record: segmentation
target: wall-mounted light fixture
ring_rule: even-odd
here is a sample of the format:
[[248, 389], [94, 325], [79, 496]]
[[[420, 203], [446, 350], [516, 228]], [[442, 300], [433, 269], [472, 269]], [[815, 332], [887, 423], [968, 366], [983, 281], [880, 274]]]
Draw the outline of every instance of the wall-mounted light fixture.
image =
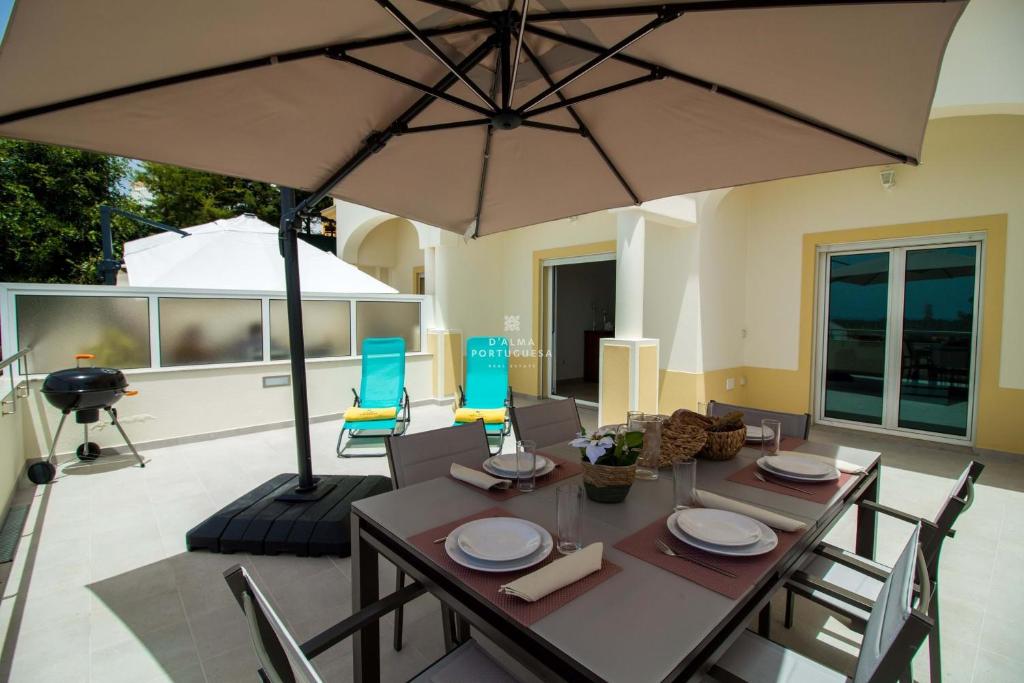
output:
[[880, 178], [883, 189], [890, 190], [895, 186], [896, 178], [896, 173], [894, 169], [890, 168], [885, 168], [880, 173]]

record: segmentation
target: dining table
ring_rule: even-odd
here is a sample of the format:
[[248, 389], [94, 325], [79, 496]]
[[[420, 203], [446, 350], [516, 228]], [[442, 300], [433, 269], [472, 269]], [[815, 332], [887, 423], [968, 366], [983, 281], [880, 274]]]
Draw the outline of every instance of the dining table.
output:
[[[353, 609], [358, 610], [379, 600], [379, 558], [383, 556], [441, 601], [463, 626], [462, 639], [470, 629], [479, 632], [543, 680], [622, 681], [687, 681], [705, 673], [756, 616], [767, 626], [767, 605], [850, 507], [863, 500], [878, 501], [880, 453], [833, 444], [792, 441], [792, 449], [863, 468], [842, 482], [824, 503], [782, 488], [786, 493], [737, 481], [738, 475], [761, 456], [759, 445], [744, 447], [732, 460], [697, 460], [696, 488], [772, 511], [806, 523], [806, 528], [753, 580], [724, 594], [618, 549], [616, 545], [674, 512], [672, 470], [662, 470], [657, 480], [636, 480], [625, 500], [615, 505], [583, 500], [583, 545], [602, 541], [605, 560], [619, 570], [532, 623], [525, 623], [500, 607], [495, 595], [484, 594], [463, 574], [410, 540], [438, 526], [495, 509], [555, 530], [555, 486], [538, 485], [535, 491], [497, 501], [482, 491], [445, 476], [354, 502], [351, 513]], [[353, 644], [354, 680], [361, 683], [380, 679], [380, 626], [374, 622], [355, 634]], [[873, 558], [876, 520], [873, 510], [858, 506], [855, 552]], [[557, 444], [537, 449], [542, 453], [573, 462], [580, 460], [580, 449]], [[582, 483], [579, 475], [557, 483]]]

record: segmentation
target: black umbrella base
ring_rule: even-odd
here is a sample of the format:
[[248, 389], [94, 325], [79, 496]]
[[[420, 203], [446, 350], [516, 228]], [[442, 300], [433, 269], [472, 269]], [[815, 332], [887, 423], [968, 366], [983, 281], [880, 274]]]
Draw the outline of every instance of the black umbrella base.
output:
[[286, 473], [276, 476], [237, 499], [186, 533], [186, 545], [189, 551], [204, 550], [220, 553], [244, 552], [253, 554], [313, 556], [332, 555], [347, 557], [351, 551], [349, 514], [352, 502], [392, 490], [391, 481], [388, 477], [332, 475], [319, 477], [317, 496], [293, 496], [299, 475]]

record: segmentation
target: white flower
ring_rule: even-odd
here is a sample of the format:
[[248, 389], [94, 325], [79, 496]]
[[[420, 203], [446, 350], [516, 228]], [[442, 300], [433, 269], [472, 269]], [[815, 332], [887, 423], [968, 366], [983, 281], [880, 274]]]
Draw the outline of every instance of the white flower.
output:
[[579, 448], [585, 448], [585, 455], [592, 464], [614, 446], [614, 439], [609, 436], [605, 436], [593, 439], [581, 436], [570, 442], [568, 445]]

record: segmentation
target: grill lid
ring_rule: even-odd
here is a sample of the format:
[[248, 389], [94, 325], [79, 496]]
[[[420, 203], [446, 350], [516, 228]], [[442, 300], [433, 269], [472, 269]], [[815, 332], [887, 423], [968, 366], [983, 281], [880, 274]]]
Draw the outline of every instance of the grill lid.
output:
[[120, 390], [127, 387], [128, 383], [122, 371], [112, 368], [89, 367], [63, 369], [49, 374], [44, 381], [41, 390], [45, 393], [75, 393], [110, 390]]

